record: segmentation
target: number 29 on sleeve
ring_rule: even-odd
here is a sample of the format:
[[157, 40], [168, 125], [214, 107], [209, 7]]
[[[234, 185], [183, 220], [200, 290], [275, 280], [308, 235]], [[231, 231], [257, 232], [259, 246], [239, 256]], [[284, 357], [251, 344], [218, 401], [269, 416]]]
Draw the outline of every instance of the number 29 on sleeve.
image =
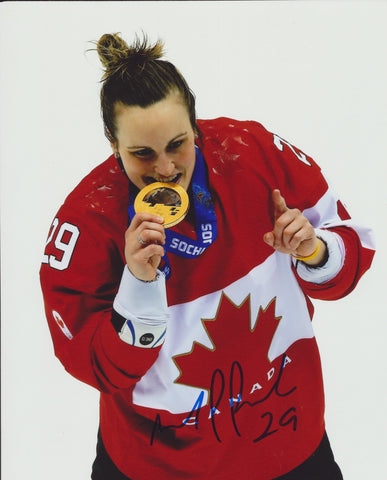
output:
[[[78, 227], [68, 222], [62, 223], [58, 230], [59, 223], [59, 219], [55, 218], [51, 226], [49, 235], [46, 242], [45, 252], [42, 263], [48, 264], [53, 268], [59, 270], [64, 270], [68, 268], [77, 242], [80, 234]], [[55, 254], [47, 254], [46, 252], [52, 240], [57, 251]]]

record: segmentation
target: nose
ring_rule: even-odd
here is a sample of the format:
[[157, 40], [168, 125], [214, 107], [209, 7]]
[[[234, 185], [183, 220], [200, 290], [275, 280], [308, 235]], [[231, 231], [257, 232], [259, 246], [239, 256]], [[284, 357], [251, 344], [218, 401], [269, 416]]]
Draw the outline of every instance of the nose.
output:
[[157, 174], [164, 177], [168, 177], [174, 173], [175, 167], [174, 163], [171, 157], [165, 154], [161, 154], [158, 158], [155, 164], [154, 169]]

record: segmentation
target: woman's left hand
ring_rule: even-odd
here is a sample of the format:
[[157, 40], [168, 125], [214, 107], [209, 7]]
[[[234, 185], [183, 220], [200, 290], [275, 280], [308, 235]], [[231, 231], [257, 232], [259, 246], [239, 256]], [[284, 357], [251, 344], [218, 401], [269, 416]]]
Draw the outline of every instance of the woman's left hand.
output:
[[287, 207], [286, 202], [277, 188], [272, 193], [272, 199], [274, 206], [274, 226], [272, 231], [265, 234], [263, 240], [274, 249], [282, 253], [294, 255], [298, 257], [307, 257], [313, 254], [316, 250], [319, 241], [320, 243], [320, 249], [317, 256], [311, 260], [304, 262], [314, 266], [321, 262], [325, 254], [326, 247], [324, 242], [317, 238], [314, 228], [299, 209], [291, 209]]

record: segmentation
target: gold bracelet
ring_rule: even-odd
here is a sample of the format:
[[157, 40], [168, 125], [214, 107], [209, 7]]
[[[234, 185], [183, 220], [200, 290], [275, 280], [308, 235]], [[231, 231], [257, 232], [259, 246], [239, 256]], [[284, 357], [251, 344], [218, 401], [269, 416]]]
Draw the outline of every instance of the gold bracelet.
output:
[[317, 246], [315, 250], [311, 255], [304, 257], [297, 256], [290, 254], [292, 257], [298, 260], [303, 261], [308, 261], [313, 259], [318, 255], [320, 248], [320, 243], [321, 242], [317, 241]]

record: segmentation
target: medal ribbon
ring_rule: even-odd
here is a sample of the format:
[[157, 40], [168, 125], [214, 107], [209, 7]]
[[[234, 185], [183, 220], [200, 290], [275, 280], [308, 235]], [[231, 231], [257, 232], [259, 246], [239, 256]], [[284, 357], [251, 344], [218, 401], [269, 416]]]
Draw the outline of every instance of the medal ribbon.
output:
[[[165, 230], [166, 236], [166, 243], [164, 247], [167, 252], [170, 252], [186, 258], [195, 258], [202, 254], [215, 240], [217, 235], [217, 222], [213, 202], [207, 186], [205, 165], [203, 155], [196, 145], [195, 150], [196, 160], [191, 184], [192, 188], [196, 227], [196, 233], [197, 239], [194, 240], [179, 233], [168, 229]], [[130, 220], [134, 217], [135, 213], [134, 206], [136, 188], [131, 182], [130, 187], [130, 194], [128, 211]], [[162, 257], [165, 263], [160, 269], [168, 279], [172, 273], [167, 253]]]

